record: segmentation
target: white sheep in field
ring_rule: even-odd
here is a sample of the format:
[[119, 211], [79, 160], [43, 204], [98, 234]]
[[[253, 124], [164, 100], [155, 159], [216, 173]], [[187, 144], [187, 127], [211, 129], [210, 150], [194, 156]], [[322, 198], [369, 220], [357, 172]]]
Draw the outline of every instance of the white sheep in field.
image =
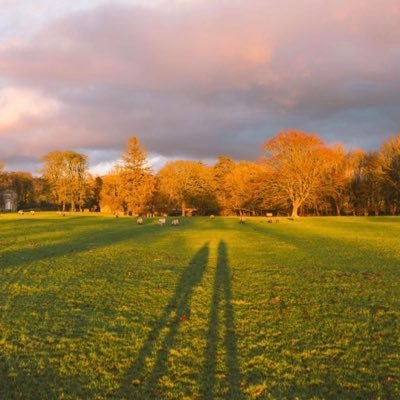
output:
[[159, 225], [163, 226], [164, 225], [166, 224], [166, 218], [160, 218], [158, 221]]
[[137, 224], [139, 225], [143, 225], [144, 221], [142, 217], [139, 217], [137, 220]]
[[176, 226], [180, 224], [180, 223], [179, 219], [176, 219], [172, 220], [171, 224], [172, 226]]

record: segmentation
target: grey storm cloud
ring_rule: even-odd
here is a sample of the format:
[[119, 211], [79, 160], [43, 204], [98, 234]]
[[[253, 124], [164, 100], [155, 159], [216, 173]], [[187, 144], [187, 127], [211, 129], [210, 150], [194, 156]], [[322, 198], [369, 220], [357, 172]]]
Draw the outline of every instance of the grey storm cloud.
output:
[[4, 40], [0, 45], [0, 158], [13, 166], [32, 165], [34, 159], [52, 149], [68, 148], [81, 149], [93, 155], [92, 163], [114, 160], [129, 136], [138, 135], [150, 152], [168, 158], [181, 157], [207, 159], [226, 154], [239, 158], [256, 158], [260, 153], [260, 144], [282, 129], [297, 128], [318, 133], [328, 142], [341, 141], [350, 146], [375, 148], [388, 136], [400, 130], [400, 3], [396, 0], [333, 0], [283, 0], [279, 2], [270, 0], [202, 1], [184, 1], [154, 2], [151, 7], [123, 3], [103, 4], [94, 8], [77, 11], [49, 21], [33, 36], [19, 40]]

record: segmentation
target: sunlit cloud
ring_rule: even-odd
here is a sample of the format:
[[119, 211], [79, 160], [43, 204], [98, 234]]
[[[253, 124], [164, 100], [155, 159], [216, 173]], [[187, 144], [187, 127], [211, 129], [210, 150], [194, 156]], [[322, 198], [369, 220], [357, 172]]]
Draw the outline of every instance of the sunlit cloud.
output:
[[[106, 164], [117, 157], [129, 136], [138, 135], [150, 152], [166, 160], [184, 157], [190, 159], [214, 159], [221, 153], [238, 158], [256, 158], [260, 153], [259, 144], [280, 130], [293, 127], [319, 133], [327, 142], [342, 141], [349, 146], [376, 147], [384, 138], [400, 129], [400, 82], [398, 78], [400, 27], [400, 6], [397, 0], [338, 0], [330, 2], [323, 0], [241, 0], [155, 1], [139, 2], [134, 0], [114, 2], [83, 1], [71, 8], [64, 1], [58, 2], [32, 34], [15, 35], [0, 43], [0, 73], [3, 90], [25, 90], [19, 96], [6, 93], [8, 100], [0, 123], [3, 128], [0, 146], [0, 159], [13, 165], [23, 157], [31, 159], [55, 148], [84, 149], [93, 159], [91, 165]], [[44, 9], [47, 0], [40, 0]]]
[[0, 91], [0, 133], [17, 125], [27, 119], [43, 119], [56, 113], [60, 109], [61, 105], [59, 101], [49, 98], [34, 90], [23, 88], [7, 88]]

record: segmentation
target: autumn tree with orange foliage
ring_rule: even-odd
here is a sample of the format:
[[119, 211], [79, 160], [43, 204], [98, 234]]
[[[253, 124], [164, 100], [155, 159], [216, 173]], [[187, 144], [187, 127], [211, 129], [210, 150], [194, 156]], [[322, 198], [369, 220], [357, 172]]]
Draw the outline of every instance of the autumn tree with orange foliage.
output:
[[230, 176], [231, 172], [235, 168], [236, 164], [234, 160], [227, 156], [222, 155], [218, 157], [217, 161], [212, 170], [215, 184], [215, 195], [219, 210], [220, 214], [225, 215], [229, 215], [233, 212], [231, 205], [232, 202], [230, 200], [231, 196], [229, 188], [228, 176]]
[[88, 167], [87, 156], [73, 151], [53, 151], [42, 157], [43, 164], [43, 176], [51, 188], [51, 193], [56, 204], [60, 205], [64, 212], [68, 203], [71, 211], [75, 211], [77, 206], [81, 209], [84, 204], [85, 200], [87, 185], [87, 181], [89, 176], [88, 171]]
[[225, 186], [224, 186], [226, 201], [225, 206], [229, 212], [229, 214], [237, 214], [242, 215], [243, 213], [255, 215], [263, 206], [265, 199], [265, 195], [263, 191], [265, 184], [266, 168], [262, 165], [247, 161], [241, 161], [232, 166], [224, 181]]
[[291, 208], [291, 214], [293, 218], [297, 218], [299, 209], [304, 203], [320, 189], [324, 174], [332, 158], [332, 151], [326, 147], [324, 143], [318, 136], [300, 131], [296, 130], [289, 130], [281, 132], [263, 144], [263, 149], [267, 152], [266, 159], [266, 164], [273, 170], [273, 177], [270, 182], [270, 192], [277, 204], [289, 204]]
[[127, 148], [124, 153], [122, 158], [122, 162], [118, 170], [118, 176], [120, 180], [120, 186], [119, 191], [124, 203], [125, 210], [135, 215], [149, 211], [150, 204], [153, 194], [155, 183], [151, 169], [148, 164], [147, 157], [147, 152], [141, 145], [138, 137], [132, 137], [128, 139]]
[[380, 157], [382, 164], [383, 191], [385, 196], [385, 211], [393, 215], [400, 212], [400, 134], [388, 138], [389, 139], [382, 144], [380, 151]]
[[100, 195], [100, 207], [101, 211], [110, 213], [114, 213], [123, 210], [124, 203], [123, 202], [121, 180], [117, 170], [114, 170], [112, 173], [107, 175], [102, 178], [102, 187]]
[[236, 161], [227, 156], [220, 156], [214, 166], [207, 166], [201, 162], [184, 160], [169, 162], [154, 177], [147, 161], [147, 153], [136, 137], [130, 138], [122, 159], [110, 174], [101, 178], [92, 177], [88, 172], [87, 156], [73, 151], [52, 151], [42, 158], [44, 164], [42, 177], [33, 177], [28, 173], [3, 171], [4, 165], [0, 163], [0, 190], [14, 190], [20, 207], [45, 207], [52, 208], [56, 205], [73, 210], [87, 208], [95, 210], [101, 209], [106, 212], [125, 211], [131, 214], [150, 213], [176, 213], [179, 209], [185, 216], [189, 208], [200, 214], [211, 214], [230, 215], [237, 214], [262, 215], [270, 211], [292, 215], [295, 219], [299, 215], [380, 215], [400, 213], [400, 134], [393, 136], [383, 143], [379, 151], [365, 152], [361, 150], [348, 151], [340, 144], [328, 147], [317, 135], [297, 130], [282, 131], [262, 145], [267, 155], [258, 161]]
[[200, 209], [202, 213], [216, 210], [215, 193], [215, 186], [212, 171], [210, 167], [205, 166], [202, 162], [177, 160], [167, 163], [159, 172], [157, 176], [158, 182], [158, 192], [157, 197], [164, 200], [166, 203], [175, 208], [180, 208], [182, 216], [185, 216], [188, 207]]

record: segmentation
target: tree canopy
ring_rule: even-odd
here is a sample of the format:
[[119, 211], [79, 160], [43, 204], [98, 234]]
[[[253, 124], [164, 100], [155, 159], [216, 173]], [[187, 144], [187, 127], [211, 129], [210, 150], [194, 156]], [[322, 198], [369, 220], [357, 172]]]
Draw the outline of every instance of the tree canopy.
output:
[[109, 174], [101, 177], [92, 176], [89, 172], [87, 155], [71, 151], [53, 151], [43, 156], [42, 177], [21, 171], [13, 172], [6, 171], [0, 162], [0, 191], [6, 189], [14, 191], [20, 208], [58, 208], [64, 210], [90, 209], [116, 213], [123, 212], [135, 215], [179, 213], [183, 214], [260, 215], [270, 212], [294, 216], [303, 215], [335, 215], [400, 214], [400, 134], [390, 138], [383, 143], [379, 150], [367, 152], [357, 149], [349, 151], [339, 144], [327, 146], [318, 135], [297, 130], [285, 130], [267, 140], [262, 146], [265, 155], [257, 161], [235, 160], [225, 155], [219, 156], [214, 165], [207, 165], [200, 161], [184, 160], [169, 161], [155, 174], [150, 167], [147, 152], [136, 136], [130, 138], [119, 160]]

